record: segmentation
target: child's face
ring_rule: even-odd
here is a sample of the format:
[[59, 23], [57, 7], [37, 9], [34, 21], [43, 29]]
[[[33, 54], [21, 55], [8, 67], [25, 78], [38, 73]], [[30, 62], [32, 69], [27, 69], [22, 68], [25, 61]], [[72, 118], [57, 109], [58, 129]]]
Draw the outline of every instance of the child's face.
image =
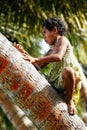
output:
[[49, 45], [53, 45], [54, 44], [57, 37], [56, 33], [55, 33], [54, 29], [51, 31], [50, 32], [47, 28], [46, 30], [46, 27], [43, 27], [43, 31], [42, 29], [44, 35], [44, 39]]

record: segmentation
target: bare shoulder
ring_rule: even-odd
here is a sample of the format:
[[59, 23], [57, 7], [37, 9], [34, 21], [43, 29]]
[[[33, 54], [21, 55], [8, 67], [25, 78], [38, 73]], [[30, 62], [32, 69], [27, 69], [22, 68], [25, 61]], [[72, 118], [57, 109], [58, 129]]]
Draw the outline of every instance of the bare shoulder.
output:
[[70, 42], [67, 37], [63, 36], [62, 37], [62, 42], [69, 44], [70, 44]]
[[63, 45], [70, 46], [71, 46], [70, 42], [67, 37], [63, 36], [62, 37], [61, 41]]

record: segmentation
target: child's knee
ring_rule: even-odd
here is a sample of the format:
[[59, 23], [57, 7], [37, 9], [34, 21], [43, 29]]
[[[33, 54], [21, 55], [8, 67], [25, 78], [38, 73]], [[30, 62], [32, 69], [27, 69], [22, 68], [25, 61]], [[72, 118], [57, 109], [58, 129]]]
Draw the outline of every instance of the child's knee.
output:
[[75, 73], [72, 67], [65, 67], [62, 72], [62, 78], [65, 79], [63, 78], [68, 78], [69, 77], [70, 79], [71, 76], [75, 76]]

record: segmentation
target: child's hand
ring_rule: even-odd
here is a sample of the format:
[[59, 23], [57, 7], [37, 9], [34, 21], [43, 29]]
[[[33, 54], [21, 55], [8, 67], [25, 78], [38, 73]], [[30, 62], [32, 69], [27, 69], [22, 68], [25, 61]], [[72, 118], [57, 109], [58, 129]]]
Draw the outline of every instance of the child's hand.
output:
[[24, 50], [22, 45], [14, 43], [13, 46], [23, 54], [27, 52]]
[[35, 64], [38, 60], [38, 58], [35, 58], [27, 54], [25, 50], [24, 50], [22, 45], [14, 43], [13, 46], [21, 52], [24, 57], [24, 59], [28, 61], [33, 64]]
[[28, 55], [25, 55], [24, 58], [26, 60], [33, 64], [35, 64], [38, 60], [38, 58], [35, 58]]

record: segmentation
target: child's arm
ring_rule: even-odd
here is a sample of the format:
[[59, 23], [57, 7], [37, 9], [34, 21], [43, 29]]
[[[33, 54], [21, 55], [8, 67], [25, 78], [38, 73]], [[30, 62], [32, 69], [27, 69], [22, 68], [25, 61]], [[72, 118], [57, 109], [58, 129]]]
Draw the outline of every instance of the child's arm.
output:
[[[60, 62], [61, 61], [63, 57], [65, 52], [68, 45], [68, 43], [66, 39], [67, 38], [62, 38], [64, 39], [61, 39], [59, 43], [58, 42], [58, 46], [57, 44], [54, 49], [50, 49], [45, 56], [39, 58], [35, 58], [27, 54], [26, 53], [22, 46], [18, 44], [17, 43], [16, 47], [24, 56], [24, 59], [28, 61], [34, 65], [36, 64], [41, 68], [48, 64], [48, 63], [53, 62]], [[56, 53], [54, 54], [52, 54], [53, 50], [54, 52], [56, 48]]]
[[[70, 45], [68, 40], [64, 37], [64, 38], [61, 39], [59, 43], [55, 45], [55, 47], [51, 50], [49, 50], [47, 54], [45, 56], [38, 58], [31, 59], [30, 61], [32, 64], [36, 64], [34, 63], [39, 64], [37, 65], [41, 68], [45, 66], [47, 64], [51, 62], [60, 62], [62, 59], [65, 53], [68, 46]], [[56, 53], [54, 54], [51, 52], [55, 52], [56, 50]]]

